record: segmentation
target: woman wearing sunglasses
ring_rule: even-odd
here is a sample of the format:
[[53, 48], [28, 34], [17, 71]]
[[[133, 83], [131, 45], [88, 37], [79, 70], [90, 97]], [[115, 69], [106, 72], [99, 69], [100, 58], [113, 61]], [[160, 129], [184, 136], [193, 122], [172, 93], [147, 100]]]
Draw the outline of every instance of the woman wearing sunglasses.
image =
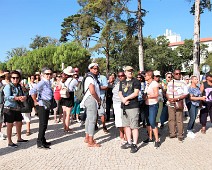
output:
[[4, 107], [4, 112], [5, 120], [7, 123], [7, 129], [8, 147], [18, 148], [18, 145], [12, 142], [12, 131], [13, 123], [16, 122], [16, 130], [18, 139], [17, 140], [18, 143], [25, 142], [29, 141], [27, 140], [23, 140], [21, 137], [22, 120], [23, 118], [20, 109], [20, 103], [25, 101], [26, 100], [26, 96], [24, 96], [23, 92], [20, 85], [19, 85], [21, 78], [21, 74], [17, 71], [11, 71], [10, 76], [10, 83], [6, 85], [3, 91], [4, 91], [4, 98], [5, 102]]

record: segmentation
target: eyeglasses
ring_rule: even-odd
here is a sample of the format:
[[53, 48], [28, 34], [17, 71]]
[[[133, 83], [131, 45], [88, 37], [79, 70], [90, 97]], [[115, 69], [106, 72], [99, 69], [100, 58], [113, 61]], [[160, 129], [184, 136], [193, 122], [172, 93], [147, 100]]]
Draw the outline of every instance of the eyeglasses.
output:
[[124, 77], [126, 75], [118, 75], [118, 77]]
[[19, 79], [19, 77], [10, 77], [13, 79]]
[[57, 76], [59, 78], [62, 76]]
[[169, 78], [173, 78], [171, 77], [166, 77]]
[[52, 75], [52, 73], [43, 73], [46, 75]]
[[97, 67], [93, 68], [95, 67], [91, 68], [94, 70], [98, 70], [98, 68]]
[[181, 75], [181, 73], [175, 73], [175, 75]]

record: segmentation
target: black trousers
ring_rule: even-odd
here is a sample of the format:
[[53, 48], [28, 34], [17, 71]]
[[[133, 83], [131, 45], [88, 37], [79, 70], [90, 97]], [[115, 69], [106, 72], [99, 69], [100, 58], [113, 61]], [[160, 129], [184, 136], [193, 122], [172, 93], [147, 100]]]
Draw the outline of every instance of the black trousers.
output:
[[206, 107], [205, 108], [200, 110], [200, 123], [202, 126], [206, 126], [208, 114], [210, 116], [210, 120], [212, 124], [212, 102], [204, 102], [204, 104], [202, 104]]
[[112, 105], [113, 101], [112, 102], [112, 97], [107, 97], [106, 100], [106, 120], [109, 121], [110, 119], [110, 109]]
[[41, 145], [46, 143], [45, 133], [47, 129], [49, 116], [50, 110], [44, 110], [46, 109], [42, 106], [36, 106], [37, 112], [38, 112], [39, 120], [39, 131], [37, 141], [37, 145]]

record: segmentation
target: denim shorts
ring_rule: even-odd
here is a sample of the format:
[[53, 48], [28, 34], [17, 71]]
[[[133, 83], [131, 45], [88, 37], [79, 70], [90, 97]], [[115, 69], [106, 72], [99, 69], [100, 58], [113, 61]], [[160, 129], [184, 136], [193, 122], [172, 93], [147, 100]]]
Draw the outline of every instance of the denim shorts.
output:
[[153, 130], [156, 126], [156, 119], [158, 112], [159, 105], [158, 103], [156, 104], [150, 105], [146, 105], [145, 108], [145, 114], [147, 125], [147, 126], [151, 126], [151, 127]]

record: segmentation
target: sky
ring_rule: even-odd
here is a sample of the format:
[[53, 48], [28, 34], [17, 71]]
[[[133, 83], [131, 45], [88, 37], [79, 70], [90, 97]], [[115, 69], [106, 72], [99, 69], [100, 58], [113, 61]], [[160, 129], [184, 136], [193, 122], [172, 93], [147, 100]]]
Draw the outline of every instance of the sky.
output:
[[[6, 60], [7, 52], [12, 50], [12, 48], [23, 47], [29, 49], [29, 45], [35, 37], [36, 35], [45, 36], [50, 36], [48, 37], [59, 39], [61, 35], [60, 32], [63, 19], [78, 12], [80, 8], [76, 0], [0, 0], [0, 61], [2, 62]], [[173, 32], [181, 35], [182, 40], [187, 39], [192, 39], [194, 27], [194, 16], [189, 13], [192, 4], [187, 0], [142, 0], [142, 8], [148, 11], [147, 15], [143, 18], [145, 22], [143, 29], [143, 37], [150, 36], [154, 38], [165, 33], [166, 29], [170, 29]], [[212, 37], [212, 13], [207, 10], [201, 16], [201, 29], [200, 36], [201, 38]], [[131, 0], [129, 7], [132, 11], [137, 9], [137, 0]]]

